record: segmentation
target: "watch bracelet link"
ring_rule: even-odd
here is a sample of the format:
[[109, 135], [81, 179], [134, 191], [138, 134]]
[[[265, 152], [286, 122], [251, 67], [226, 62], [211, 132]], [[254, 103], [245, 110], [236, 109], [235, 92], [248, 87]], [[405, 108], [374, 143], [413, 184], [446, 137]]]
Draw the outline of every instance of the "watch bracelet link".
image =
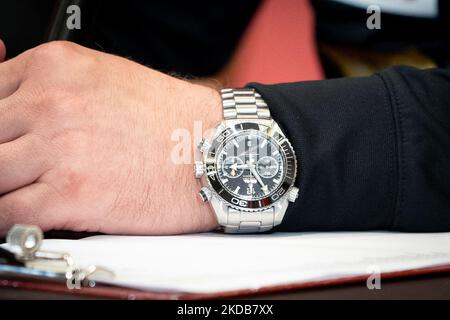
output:
[[274, 224], [274, 208], [272, 207], [263, 211], [249, 212], [237, 210], [231, 207], [228, 207], [227, 218], [227, 224], [224, 228], [225, 233], [247, 233], [264, 232], [269, 230], [273, 228]]
[[242, 88], [238, 89], [222, 89], [221, 92], [224, 120], [237, 119], [252, 119], [271, 120], [271, 115], [268, 106], [262, 98], [261, 95], [251, 88]]
[[[268, 106], [262, 98], [261, 95], [251, 88], [246, 88], [232, 89], [229, 88], [220, 90], [222, 100], [224, 120], [231, 120], [235, 119], [240, 120], [272, 120]], [[275, 213], [274, 207], [259, 211], [243, 211], [227, 206], [227, 224], [223, 226], [225, 232], [230, 233], [249, 233], [264, 232], [273, 229]]]

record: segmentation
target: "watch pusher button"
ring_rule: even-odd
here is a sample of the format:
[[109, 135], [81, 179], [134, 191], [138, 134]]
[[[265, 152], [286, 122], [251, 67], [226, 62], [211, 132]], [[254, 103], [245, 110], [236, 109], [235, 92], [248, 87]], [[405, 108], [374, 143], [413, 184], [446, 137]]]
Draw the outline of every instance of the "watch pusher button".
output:
[[203, 138], [199, 143], [198, 146], [199, 151], [203, 153], [207, 150], [208, 150], [211, 145], [211, 144], [208, 139]]
[[299, 191], [300, 190], [296, 187], [293, 187], [290, 191], [288, 196], [288, 200], [291, 202], [295, 202], [298, 197]]
[[195, 178], [200, 178], [204, 175], [205, 171], [203, 162], [201, 161], [195, 161], [194, 166]]
[[202, 187], [200, 191], [199, 190], [199, 195], [200, 197], [203, 202], [206, 202], [210, 200], [212, 195], [210, 190], [206, 187]]

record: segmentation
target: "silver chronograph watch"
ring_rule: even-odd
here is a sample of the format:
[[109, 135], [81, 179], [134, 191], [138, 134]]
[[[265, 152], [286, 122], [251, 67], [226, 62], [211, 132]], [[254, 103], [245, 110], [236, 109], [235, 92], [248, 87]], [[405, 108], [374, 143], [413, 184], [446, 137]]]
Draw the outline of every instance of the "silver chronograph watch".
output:
[[272, 119], [268, 105], [253, 88], [241, 88], [239, 89], [222, 89], [221, 93], [224, 119], [216, 128], [212, 136], [203, 138], [198, 147], [201, 154], [201, 160], [195, 162], [195, 177], [201, 179], [202, 185], [199, 195], [204, 202], [209, 201], [217, 217], [218, 222], [226, 233], [252, 233], [268, 231], [281, 223], [289, 204], [297, 199], [299, 190], [294, 184], [297, 173], [297, 166], [295, 153], [288, 139], [276, 122]]

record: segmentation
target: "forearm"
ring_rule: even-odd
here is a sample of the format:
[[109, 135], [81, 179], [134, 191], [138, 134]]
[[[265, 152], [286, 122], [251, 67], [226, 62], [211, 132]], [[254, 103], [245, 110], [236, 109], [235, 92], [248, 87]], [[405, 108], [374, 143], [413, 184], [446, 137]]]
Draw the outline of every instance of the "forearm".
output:
[[[352, 78], [267, 86], [252, 84], [270, 105], [274, 119], [282, 125], [290, 138], [298, 156], [300, 196], [296, 203], [289, 208], [280, 230], [292, 231], [315, 230], [364, 230], [381, 229], [411, 231], [437, 231], [450, 229], [449, 170], [449, 145], [448, 112], [440, 115], [441, 121], [429, 115], [430, 109], [445, 110], [450, 98], [443, 88], [448, 85], [448, 75], [438, 71], [422, 71], [411, 69], [393, 69], [368, 78]], [[429, 86], [431, 79], [442, 87]], [[447, 127], [441, 123], [446, 116]], [[429, 77], [429, 81], [417, 80]], [[411, 81], [406, 81], [404, 72]]]

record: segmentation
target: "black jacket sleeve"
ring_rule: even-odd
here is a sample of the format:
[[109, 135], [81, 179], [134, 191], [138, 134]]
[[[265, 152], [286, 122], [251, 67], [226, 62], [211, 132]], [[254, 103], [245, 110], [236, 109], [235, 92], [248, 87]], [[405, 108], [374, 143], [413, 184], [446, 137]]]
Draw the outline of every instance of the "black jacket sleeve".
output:
[[387, 230], [427, 232], [450, 231], [450, 71], [438, 69], [424, 71], [406, 67], [393, 67], [371, 77], [351, 78], [272, 85], [249, 84], [260, 93], [270, 106], [273, 117], [283, 128], [295, 148], [299, 169], [296, 184], [300, 189], [299, 199], [290, 206], [283, 222], [277, 230], [285, 231], [366, 230]]

